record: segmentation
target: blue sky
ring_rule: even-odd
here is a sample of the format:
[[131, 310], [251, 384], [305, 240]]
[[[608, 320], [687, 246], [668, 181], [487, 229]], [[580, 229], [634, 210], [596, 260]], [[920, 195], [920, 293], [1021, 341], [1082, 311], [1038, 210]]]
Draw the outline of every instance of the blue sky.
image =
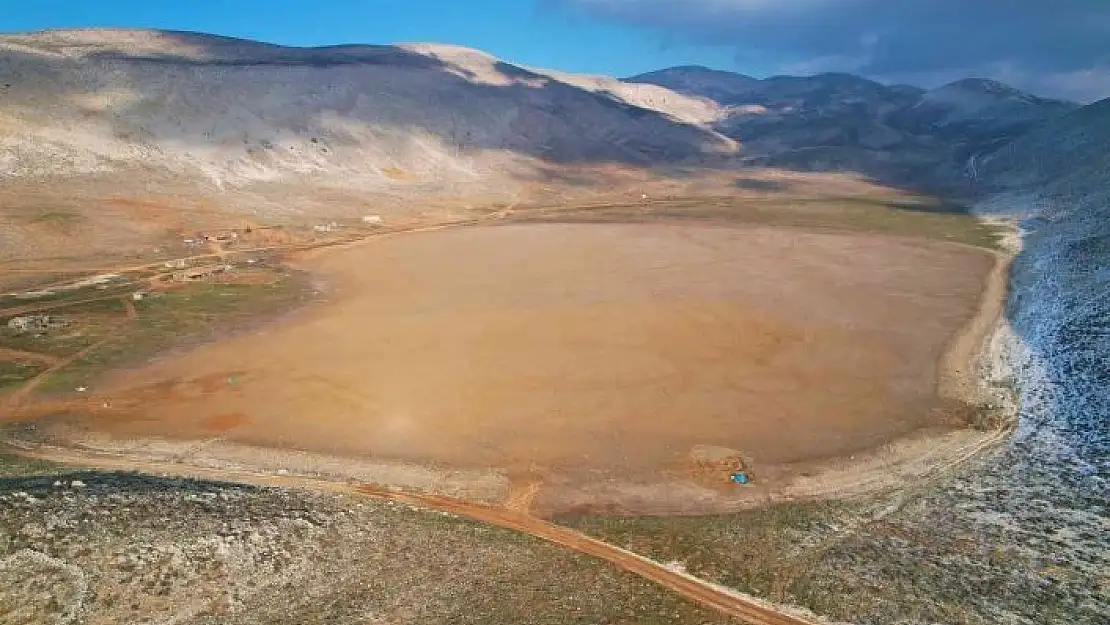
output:
[[288, 45], [308, 46], [350, 43], [440, 42], [453, 43], [481, 49], [516, 63], [571, 71], [625, 76], [673, 65], [700, 64], [726, 69], [759, 73], [762, 68], [737, 66], [730, 46], [668, 43], [667, 34], [614, 21], [597, 19], [557, 2], [522, 0], [37, 0], [1, 0], [0, 31], [14, 31], [93, 26], [137, 27], [187, 30], [240, 37]]

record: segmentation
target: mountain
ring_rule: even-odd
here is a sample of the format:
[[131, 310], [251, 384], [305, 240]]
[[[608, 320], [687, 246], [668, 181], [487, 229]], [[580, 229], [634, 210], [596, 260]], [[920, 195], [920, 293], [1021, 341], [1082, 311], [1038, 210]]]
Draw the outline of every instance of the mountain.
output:
[[741, 74], [695, 67], [676, 67], [629, 78], [636, 83], [649, 83], [712, 99], [725, 109], [711, 127], [742, 144], [747, 163], [812, 171], [856, 171], [888, 183], [946, 191], [960, 189], [969, 159], [988, 153], [1035, 127], [1077, 109], [1076, 104], [1036, 97], [995, 81], [970, 78], [929, 90], [903, 85], [890, 86], [851, 74], [829, 73], [803, 77], [776, 76], [760, 80]]
[[[982, 213], [1020, 219], [1023, 232], [1022, 250], [1013, 263], [1007, 319], [1014, 335], [1011, 345], [1013, 382], [1020, 396], [1022, 422], [1015, 442], [996, 461], [1009, 472], [1002, 488], [973, 488], [998, 511], [1024, 527], [1033, 527], [1047, 514], [1056, 519], [1085, 519], [1093, 506], [1103, 505], [1110, 480], [1110, 339], [1110, 195], [1110, 104], [1109, 98], [1078, 109], [1027, 132], [999, 150], [979, 160], [978, 187], [983, 196], [977, 208]], [[1097, 541], [1069, 546], [1075, 553], [1087, 553], [1096, 560], [1103, 546]], [[1030, 510], [1030, 493], [1051, 503], [1046, 509]]]
[[963, 143], [968, 153], [988, 151], [1043, 123], [1066, 114], [1078, 108], [1077, 104], [1037, 97], [996, 81], [971, 78], [950, 83], [924, 93], [915, 104], [893, 114], [889, 123], [905, 131], [917, 134], [930, 134]]
[[199, 187], [223, 194], [253, 194], [242, 201], [257, 211], [285, 212], [290, 192], [310, 202], [339, 193], [412, 203], [437, 197], [449, 202], [511, 202], [538, 194], [597, 193], [620, 171], [630, 189], [661, 178], [645, 171], [724, 171], [741, 167], [764, 166], [804, 171], [847, 172], [891, 185], [947, 192], [966, 187], [966, 169], [1009, 140], [1075, 109], [1072, 104], [1038, 98], [991, 81], [967, 80], [929, 91], [839, 73], [762, 79], [694, 66], [665, 69], [622, 80], [517, 66], [476, 50], [436, 44], [297, 48], [187, 32], [99, 29], [0, 35], [0, 186], [53, 177], [97, 179], [106, 189], [141, 188], [145, 194], [179, 185], [184, 196]]
[[758, 79], [741, 74], [725, 71], [715, 70], [700, 66], [679, 66], [646, 73], [623, 79], [624, 83], [651, 84], [663, 87], [679, 93], [707, 98], [723, 104], [747, 93], [760, 82]]
[[[1110, 190], [1110, 98], [1077, 109], [1022, 135], [999, 150], [981, 159], [978, 173], [986, 189], [997, 192], [1004, 191], [1027, 193], [1037, 193], [1059, 197], [1076, 194], [1088, 197], [1100, 191], [1106, 195]], [[1110, 202], [1110, 197], [1104, 196], [1104, 202]]]
[[1026, 93], [999, 82], [985, 79], [969, 78], [950, 83], [924, 93], [920, 101], [911, 109], [917, 116], [918, 121], [926, 121], [934, 128], [943, 128], [966, 124], [1011, 130], [1033, 125], [1079, 108], [1078, 104], [1042, 98]]
[[444, 45], [287, 47], [192, 33], [126, 30], [79, 30], [0, 36], [0, 128], [11, 130], [0, 135], [0, 170], [7, 178], [58, 173], [101, 173], [140, 167], [206, 179], [222, 187], [307, 178], [314, 183], [373, 189], [397, 186], [396, 172], [431, 185], [498, 179], [498, 172], [553, 164], [616, 163], [640, 166], [656, 163], [684, 163], [735, 150], [734, 143], [699, 123], [716, 115], [714, 105], [662, 89], [635, 89], [617, 82], [582, 79], [511, 65], [479, 51]]

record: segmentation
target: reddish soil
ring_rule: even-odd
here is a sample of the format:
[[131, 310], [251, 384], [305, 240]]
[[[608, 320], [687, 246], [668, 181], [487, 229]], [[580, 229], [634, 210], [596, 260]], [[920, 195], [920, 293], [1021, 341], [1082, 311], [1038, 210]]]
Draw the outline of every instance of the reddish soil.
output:
[[812, 233], [791, 229], [663, 224], [544, 224], [449, 230], [379, 239], [314, 256], [305, 264], [327, 287], [332, 302], [273, 326], [110, 377], [103, 395], [143, 413], [130, 420], [119, 415], [88, 426], [119, 436], [209, 437], [218, 430], [228, 441], [462, 467], [489, 466], [572, 484], [643, 477], [661, 470], [684, 471], [693, 447], [708, 444], [738, 450], [757, 467], [840, 456], [884, 443], [918, 429], [937, 425], [936, 366], [947, 342], [974, 314], [993, 256], [958, 246], [872, 235]]
[[225, 432], [229, 430], [246, 424], [249, 420], [248, 416], [242, 413], [220, 413], [206, 418], [201, 421], [201, 426], [210, 431], [217, 432]]

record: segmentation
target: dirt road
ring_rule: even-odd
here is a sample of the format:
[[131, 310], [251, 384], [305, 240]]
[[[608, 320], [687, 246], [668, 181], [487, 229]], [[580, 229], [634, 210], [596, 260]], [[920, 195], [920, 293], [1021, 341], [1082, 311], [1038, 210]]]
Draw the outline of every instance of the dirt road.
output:
[[624, 570], [638, 575], [699, 604], [740, 619], [747, 623], [763, 625], [792, 625], [815, 622], [798, 616], [787, 614], [749, 598], [672, 569], [642, 556], [561, 526], [514, 511], [435, 496], [413, 495], [359, 485], [353, 490], [374, 497], [442, 511], [473, 520], [521, 532], [608, 562]]
[[515, 511], [437, 496], [406, 493], [369, 485], [334, 482], [312, 477], [268, 474], [146, 462], [115, 456], [95, 455], [56, 448], [27, 448], [4, 443], [0, 449], [23, 457], [104, 470], [135, 471], [188, 478], [218, 480], [270, 487], [299, 488], [386, 500], [448, 513], [478, 522], [517, 531], [601, 560], [655, 583], [689, 600], [752, 625], [815, 625], [818, 621], [795, 614], [667, 567], [660, 563], [573, 530]]
[[[78, 361], [90, 353], [120, 338], [121, 332], [111, 332], [104, 338], [89, 345], [77, 352], [63, 358], [30, 352], [25, 352], [0, 348], [0, 357], [4, 357], [6, 354], [16, 358], [35, 359], [48, 365], [48, 368], [29, 380], [7, 397], [6, 401], [0, 405], [0, 417], [6, 417], [24, 402], [30, 394], [50, 376]], [[118, 330], [124, 325], [137, 319], [138, 314], [131, 300], [127, 298], [121, 298], [125, 311], [124, 319], [116, 323], [114, 329]]]
[[118, 338], [118, 334], [112, 334], [61, 360], [55, 362], [48, 368], [29, 380], [8, 397], [5, 404], [0, 412], [0, 416], [4, 416], [9, 411], [17, 407], [40, 385], [51, 375], [77, 361], [93, 351], [100, 348]]

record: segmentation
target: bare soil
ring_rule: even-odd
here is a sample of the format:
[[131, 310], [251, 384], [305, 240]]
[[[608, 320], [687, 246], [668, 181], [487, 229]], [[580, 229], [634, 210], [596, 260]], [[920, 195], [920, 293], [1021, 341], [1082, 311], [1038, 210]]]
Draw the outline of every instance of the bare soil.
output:
[[[110, 417], [86, 418], [78, 427], [120, 438], [161, 437], [212, 440], [462, 469], [487, 467], [507, 470], [545, 510], [611, 482], [643, 485], [681, 483], [690, 489], [722, 489], [726, 477], [691, 471], [691, 453], [702, 444], [737, 450], [765, 485], [790, 478], [781, 466], [847, 456], [924, 429], [950, 426], [946, 403], [937, 397], [937, 364], [952, 337], [974, 316], [993, 256], [964, 246], [870, 234], [816, 233], [791, 228], [654, 224], [537, 224], [438, 231], [368, 241], [304, 259], [331, 301], [258, 331], [108, 377], [95, 398], [118, 407]], [[687, 497], [682, 488], [654, 489], [650, 497]]]

